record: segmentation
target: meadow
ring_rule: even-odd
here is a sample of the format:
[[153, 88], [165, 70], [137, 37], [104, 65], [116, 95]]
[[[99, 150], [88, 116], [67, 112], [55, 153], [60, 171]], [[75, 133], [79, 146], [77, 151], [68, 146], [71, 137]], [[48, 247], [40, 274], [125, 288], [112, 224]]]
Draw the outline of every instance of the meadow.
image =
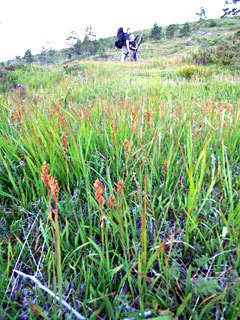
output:
[[229, 67], [192, 65], [173, 57], [130, 63], [84, 61], [49, 67], [33, 65], [24, 65], [12, 71], [11, 75], [19, 85], [1, 94], [0, 99], [0, 196], [0, 319], [6, 319], [174, 319], [236, 319], [240, 313], [240, 206], [239, 202], [240, 180], [240, 74]]

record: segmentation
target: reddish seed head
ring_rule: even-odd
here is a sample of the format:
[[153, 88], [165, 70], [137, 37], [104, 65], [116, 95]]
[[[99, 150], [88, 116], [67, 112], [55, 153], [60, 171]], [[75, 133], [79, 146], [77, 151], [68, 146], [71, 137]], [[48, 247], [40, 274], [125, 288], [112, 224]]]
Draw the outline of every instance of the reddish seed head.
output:
[[55, 179], [54, 178], [52, 175], [49, 175], [47, 176], [48, 180], [49, 186], [51, 190], [52, 196], [54, 197], [58, 196], [59, 190], [60, 189], [58, 183], [59, 182]]
[[103, 196], [102, 197], [103, 186], [99, 179], [95, 179], [97, 180], [93, 183], [95, 184], [93, 185], [96, 191], [95, 196], [100, 206], [103, 207], [103, 206], [105, 202], [105, 200]]
[[63, 116], [61, 116], [60, 119], [62, 123], [63, 127], [64, 129], [66, 125], [66, 118]]
[[112, 210], [115, 204], [115, 199], [111, 194], [109, 197], [108, 204], [111, 210]]
[[67, 137], [65, 132], [64, 131], [61, 137], [63, 147], [66, 152], [67, 149]]
[[114, 120], [112, 120], [111, 123], [111, 127], [113, 132], [117, 131], [116, 130], [116, 125]]
[[118, 192], [120, 196], [123, 190], [123, 180], [120, 180], [117, 185], [118, 187]]
[[47, 162], [45, 161], [42, 167], [42, 170], [43, 174], [47, 174], [49, 170], [49, 164], [45, 163]]
[[124, 141], [124, 145], [127, 150], [128, 148], [129, 142], [126, 138]]
[[168, 161], [165, 160], [163, 163], [164, 170], [164, 174], [166, 174], [167, 169], [168, 165]]

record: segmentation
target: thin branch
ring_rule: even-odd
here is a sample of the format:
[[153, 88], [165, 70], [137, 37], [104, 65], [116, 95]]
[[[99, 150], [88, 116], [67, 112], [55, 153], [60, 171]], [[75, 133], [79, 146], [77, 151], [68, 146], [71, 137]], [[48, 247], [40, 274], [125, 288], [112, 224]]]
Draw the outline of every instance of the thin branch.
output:
[[[33, 281], [40, 289], [44, 291], [59, 302], [60, 302], [60, 298], [53, 292], [43, 285], [42, 285], [40, 281], [33, 276], [29, 275], [26, 274], [22, 272], [15, 269], [12, 271], [20, 275], [25, 278], [27, 278]], [[71, 305], [67, 303], [67, 302], [62, 299], [61, 302], [64, 307], [74, 314], [76, 318], [82, 320], [86, 320], [86, 318], [84, 317], [71, 307]]]

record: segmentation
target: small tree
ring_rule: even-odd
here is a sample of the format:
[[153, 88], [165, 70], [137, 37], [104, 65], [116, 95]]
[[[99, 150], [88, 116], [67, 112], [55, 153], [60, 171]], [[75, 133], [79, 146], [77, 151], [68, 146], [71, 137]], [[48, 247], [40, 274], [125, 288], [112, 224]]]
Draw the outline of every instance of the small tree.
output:
[[180, 33], [180, 37], [186, 37], [190, 35], [190, 25], [187, 21], [180, 30], [179, 33]]
[[82, 53], [87, 56], [95, 53], [96, 51], [96, 39], [95, 41], [96, 36], [91, 26], [87, 26], [85, 30], [86, 32], [84, 39], [82, 43]]
[[68, 58], [73, 58], [71, 57], [75, 54], [80, 55], [81, 53], [81, 45], [82, 43], [78, 36], [76, 31], [71, 31], [71, 35], [67, 38], [66, 37], [66, 42], [69, 47], [68, 52]]
[[86, 35], [89, 40], [92, 41], [96, 39], [96, 35], [93, 31], [93, 28], [91, 26], [87, 26], [85, 30], [86, 31]]
[[106, 55], [106, 49], [105, 40], [102, 38], [101, 38], [95, 41], [95, 47], [96, 53], [98, 53], [101, 57], [105, 57]]
[[174, 37], [175, 35], [175, 34], [179, 28], [178, 24], [170, 24], [166, 29], [166, 37], [169, 39]]
[[30, 49], [26, 50], [26, 51], [24, 55], [23, 59], [25, 59], [25, 61], [30, 63], [33, 62], [34, 59]]
[[199, 21], [202, 21], [207, 19], [206, 12], [206, 10], [203, 6], [202, 8], [201, 6], [200, 11], [199, 13], [196, 13], [196, 15]]
[[152, 27], [150, 37], [153, 39], [160, 40], [163, 36], [162, 31], [162, 27], [159, 27], [156, 22], [153, 26], [153, 29]]

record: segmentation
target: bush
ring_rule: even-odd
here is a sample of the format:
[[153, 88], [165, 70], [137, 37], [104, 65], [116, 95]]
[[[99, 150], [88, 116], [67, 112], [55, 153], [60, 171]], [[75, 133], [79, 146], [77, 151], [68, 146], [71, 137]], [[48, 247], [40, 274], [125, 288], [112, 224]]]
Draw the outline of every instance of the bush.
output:
[[216, 21], [214, 20], [210, 20], [208, 26], [211, 27], [216, 27], [217, 25]]
[[239, 43], [240, 32], [235, 33], [235, 34], [232, 39], [224, 41], [220, 41], [218, 42], [216, 47], [210, 50], [211, 49], [201, 49], [197, 52], [192, 55], [192, 60], [194, 63], [206, 65], [206, 64], [213, 63], [224, 65], [232, 65], [235, 67], [239, 66], [240, 62], [240, 41]]
[[207, 77], [211, 76], [212, 72], [209, 68], [200, 66], [192, 65], [189, 65], [181, 67], [178, 73], [181, 76], [187, 78], [185, 79], [190, 79], [194, 76], [195, 76], [199, 75], [203, 77]]
[[167, 39], [170, 39], [174, 37], [179, 28], [178, 24], [169, 24], [171, 25], [167, 26], [166, 31], [166, 35]]
[[180, 38], [181, 37], [185, 37], [189, 36], [191, 32], [190, 29], [190, 25], [187, 21], [179, 31]]
[[192, 57], [192, 61], [197, 64], [200, 64], [205, 65], [211, 63], [213, 60], [212, 55], [212, 51], [208, 49], [200, 49], [200, 50], [193, 54]]

